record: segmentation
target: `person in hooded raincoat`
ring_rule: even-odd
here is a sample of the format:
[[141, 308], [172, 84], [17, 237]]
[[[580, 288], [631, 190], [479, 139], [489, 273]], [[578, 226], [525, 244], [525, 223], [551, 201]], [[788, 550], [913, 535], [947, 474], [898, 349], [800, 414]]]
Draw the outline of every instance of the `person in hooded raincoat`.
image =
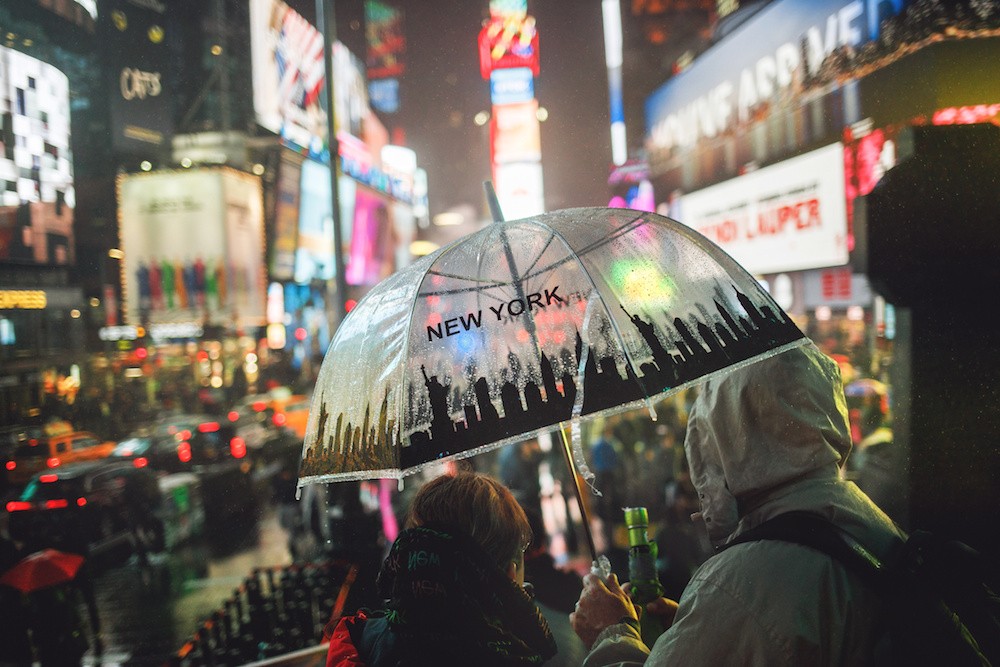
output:
[[[661, 599], [660, 612], [676, 612], [671, 626], [649, 648], [642, 643], [634, 623], [636, 611], [614, 577], [607, 582], [589, 574], [571, 622], [585, 643], [593, 645], [584, 666], [611, 665], [842, 665], [870, 663], [879, 634], [880, 599], [833, 558], [806, 547], [774, 539], [738, 543], [707, 560], [693, 576], [675, 609]], [[903, 536], [888, 517], [841, 473], [852, 444], [838, 366], [809, 343], [705, 382], [690, 414], [685, 447], [701, 506], [701, 516], [716, 549], [773, 517], [791, 511], [809, 511], [830, 520], [881, 557]]]

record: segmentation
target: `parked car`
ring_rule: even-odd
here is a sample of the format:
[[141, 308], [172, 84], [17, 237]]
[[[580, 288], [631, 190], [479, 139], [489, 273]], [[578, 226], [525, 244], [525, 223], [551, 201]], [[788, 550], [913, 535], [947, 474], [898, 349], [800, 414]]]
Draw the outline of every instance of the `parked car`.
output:
[[135, 467], [147, 467], [162, 474], [191, 473], [197, 476], [200, 484], [205, 520], [208, 525], [219, 526], [242, 521], [248, 514], [247, 510], [255, 507], [256, 499], [252, 473], [255, 463], [247, 443], [256, 436], [224, 418], [194, 414], [176, 414], [164, 417], [135, 431], [120, 442], [111, 454], [112, 458], [129, 460]]
[[31, 478], [18, 498], [6, 503], [11, 537], [35, 549], [52, 547], [87, 555], [99, 554], [124, 543], [136, 546], [135, 539], [143, 539], [143, 548], [157, 550], [162, 544], [163, 526], [159, 516], [162, 498], [155, 474], [146, 468], [138, 468], [130, 462], [106, 460], [74, 463], [38, 473]]
[[8, 482], [14, 487], [21, 487], [36, 474], [47, 469], [54, 469], [67, 464], [105, 458], [115, 449], [115, 442], [102, 439], [89, 431], [76, 431], [68, 421], [54, 422], [35, 428], [27, 428], [18, 435], [18, 444], [14, 447], [5, 464]]

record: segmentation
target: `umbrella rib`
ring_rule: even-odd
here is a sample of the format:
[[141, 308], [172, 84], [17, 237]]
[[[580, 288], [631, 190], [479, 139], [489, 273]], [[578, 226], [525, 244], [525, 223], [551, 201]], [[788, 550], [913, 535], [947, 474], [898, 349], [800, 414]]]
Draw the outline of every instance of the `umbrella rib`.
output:
[[535, 259], [525, 270], [523, 275], [527, 276], [531, 276], [533, 270], [543, 256], [545, 252], [552, 243], [555, 238], [555, 235], [550, 228], [549, 237], [545, 244], [537, 254]]
[[[497, 285], [503, 285], [507, 283], [491, 279], [484, 280], [479, 278], [474, 278], [467, 276], [428, 270], [426, 275], [433, 275], [451, 279], [467, 281], [471, 282], [490, 283]], [[475, 286], [473, 289], [478, 289]]]
[[[560, 266], [594, 250], [608, 243], [633, 229], [635, 225], [642, 221], [644, 217], [640, 215], [611, 234], [563, 258], [550, 263], [534, 272], [521, 275], [524, 281], [551, 272]], [[493, 283], [485, 288], [480, 285], [429, 292], [421, 292], [417, 295], [423, 297], [432, 296], [444, 296], [511, 286], [513, 284], [496, 281], [480, 281]], [[459, 280], [477, 282], [474, 278], [467, 276], [461, 276], [428, 270], [428, 274], [438, 275]], [[536, 223], [548, 230], [553, 240], [557, 236], [563, 241], [567, 248], [573, 249], [560, 234], [548, 226]], [[537, 264], [537, 260], [532, 265]], [[500, 301], [498, 297], [493, 297]]]

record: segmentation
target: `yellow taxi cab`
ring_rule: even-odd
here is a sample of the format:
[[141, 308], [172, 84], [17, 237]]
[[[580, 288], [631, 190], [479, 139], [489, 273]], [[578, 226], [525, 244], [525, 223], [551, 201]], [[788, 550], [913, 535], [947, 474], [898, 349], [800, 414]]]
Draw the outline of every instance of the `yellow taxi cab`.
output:
[[265, 393], [248, 396], [240, 404], [258, 413], [268, 411], [275, 426], [286, 428], [292, 432], [299, 438], [304, 438], [308, 422], [311, 399], [307, 396], [293, 393], [286, 387], [277, 387]]
[[26, 484], [35, 474], [50, 468], [56, 468], [65, 464], [107, 458], [115, 448], [116, 442], [104, 440], [91, 432], [75, 430], [69, 422], [61, 421], [47, 424], [36, 432], [28, 433], [13, 449], [5, 464], [7, 478], [10, 484], [17, 486]]

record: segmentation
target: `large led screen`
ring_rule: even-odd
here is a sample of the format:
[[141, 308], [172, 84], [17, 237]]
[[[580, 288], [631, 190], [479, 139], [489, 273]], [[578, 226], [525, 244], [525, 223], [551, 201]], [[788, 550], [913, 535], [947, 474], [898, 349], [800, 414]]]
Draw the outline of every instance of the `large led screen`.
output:
[[73, 211], [75, 200], [70, 133], [69, 85], [67, 77], [55, 67], [9, 48], [0, 47], [0, 262], [45, 265], [69, 265], [73, 263]]

